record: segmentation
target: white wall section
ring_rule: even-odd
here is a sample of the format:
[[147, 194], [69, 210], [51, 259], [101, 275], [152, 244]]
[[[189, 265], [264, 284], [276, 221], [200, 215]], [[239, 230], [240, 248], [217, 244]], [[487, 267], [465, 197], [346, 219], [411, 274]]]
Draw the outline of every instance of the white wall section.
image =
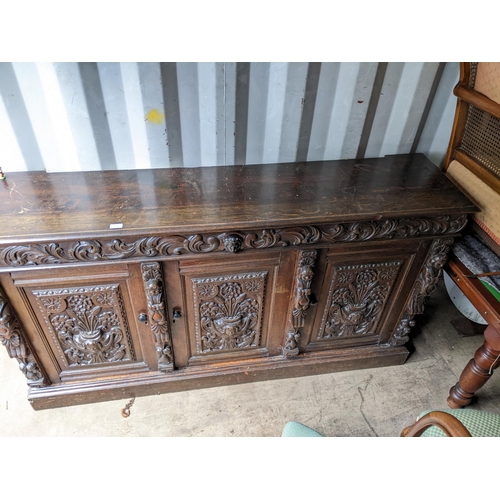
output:
[[400, 153], [423, 152], [439, 165], [445, 155], [451, 130], [456, 101], [452, 91], [458, 80], [458, 63], [393, 62], [389, 63], [226, 62], [180, 63], [4, 63], [0, 64], [0, 165], [5, 173], [26, 170], [63, 171], [186, 167], [374, 157]]

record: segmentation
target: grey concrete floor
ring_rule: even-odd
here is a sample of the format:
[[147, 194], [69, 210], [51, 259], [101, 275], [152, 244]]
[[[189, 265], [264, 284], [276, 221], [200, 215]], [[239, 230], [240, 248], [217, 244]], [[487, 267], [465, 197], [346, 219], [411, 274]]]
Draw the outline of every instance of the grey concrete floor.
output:
[[[482, 343], [482, 336], [461, 338], [450, 324], [451, 319], [460, 318], [441, 281], [413, 330], [411, 346], [413, 352], [405, 365], [255, 383], [137, 398], [127, 419], [123, 418], [120, 411], [129, 400], [107, 402], [48, 410], [34, 411], [27, 400], [27, 387], [15, 361], [9, 358], [4, 347], [0, 348], [0, 437], [129, 437], [252, 436], [256, 437], [279, 436], [285, 423], [290, 420], [300, 421], [327, 436], [345, 437], [350, 436], [396, 436], [424, 410], [445, 408], [449, 388], [455, 384], [462, 370], [475, 351]], [[500, 374], [496, 373], [479, 392], [471, 408], [500, 412]]]

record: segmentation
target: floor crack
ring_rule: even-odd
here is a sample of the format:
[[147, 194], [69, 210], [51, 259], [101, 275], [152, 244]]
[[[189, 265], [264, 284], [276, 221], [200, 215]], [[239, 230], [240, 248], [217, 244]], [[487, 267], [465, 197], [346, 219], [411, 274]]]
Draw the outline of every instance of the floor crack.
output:
[[364, 402], [364, 398], [363, 394], [367, 389], [371, 382], [373, 378], [373, 375], [370, 375], [368, 380], [366, 382], [364, 389], [362, 389], [359, 385], [358, 389], [361, 399], [360, 407], [359, 408], [360, 412], [364, 419], [366, 423], [370, 429], [376, 437], [379, 437], [378, 434], [372, 426], [368, 420], [362, 408]]

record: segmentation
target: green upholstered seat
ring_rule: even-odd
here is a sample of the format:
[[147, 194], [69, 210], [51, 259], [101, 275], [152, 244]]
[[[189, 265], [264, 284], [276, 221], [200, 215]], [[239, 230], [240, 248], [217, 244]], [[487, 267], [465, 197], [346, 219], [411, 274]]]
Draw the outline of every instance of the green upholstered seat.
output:
[[319, 433], [308, 427], [304, 425], [294, 421], [289, 421], [284, 427], [282, 433], [282, 437], [324, 437]]
[[[467, 428], [472, 437], [496, 437], [500, 436], [500, 415], [483, 411], [468, 409], [459, 409], [441, 410], [454, 416]], [[446, 437], [446, 435], [441, 429], [436, 426], [431, 426], [422, 435], [421, 437]], [[425, 411], [417, 417], [420, 418], [430, 411]]]

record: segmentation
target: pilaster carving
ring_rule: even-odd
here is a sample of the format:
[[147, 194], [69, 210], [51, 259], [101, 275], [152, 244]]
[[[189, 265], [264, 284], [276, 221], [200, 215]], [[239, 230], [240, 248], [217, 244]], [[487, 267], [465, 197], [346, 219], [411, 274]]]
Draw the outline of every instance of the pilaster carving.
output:
[[141, 265], [144, 286], [147, 298], [149, 319], [155, 343], [158, 360], [158, 367], [160, 371], [168, 372], [174, 370], [173, 352], [166, 311], [164, 288], [160, 265], [157, 261], [153, 263], [146, 263]]
[[5, 347], [10, 357], [17, 359], [20, 369], [27, 378], [27, 382], [30, 387], [42, 387], [48, 385], [48, 381], [40, 369], [36, 360], [25, 341], [21, 326], [10, 305], [2, 289], [0, 287], [0, 341]]
[[299, 355], [299, 344], [301, 336], [300, 328], [304, 326], [305, 320], [310, 303], [311, 285], [314, 274], [314, 268], [317, 252], [315, 251], [302, 251], [299, 256], [299, 260], [296, 275], [294, 294], [293, 298], [294, 302], [285, 344], [282, 355], [286, 358], [291, 358]]
[[305, 245], [325, 242], [329, 243], [392, 239], [420, 236], [444, 235], [457, 233], [466, 225], [467, 219], [465, 215], [446, 215], [430, 218], [384, 219], [373, 221], [340, 223], [317, 226], [301, 226], [276, 229], [265, 229], [257, 232], [247, 231], [238, 231], [239, 235], [229, 234], [213, 234], [175, 235], [144, 237], [128, 241], [117, 239], [41, 243], [37, 244], [6, 246], [0, 248], [0, 267], [16, 267], [55, 264], [154, 258], [174, 255], [207, 253], [224, 251], [233, 252], [251, 249]]
[[409, 338], [408, 334], [415, 325], [414, 316], [423, 313], [426, 300], [436, 287], [440, 277], [441, 271], [447, 260], [448, 251], [454, 240], [453, 238], [447, 238], [434, 240], [422, 269], [414, 285], [405, 309], [394, 334], [391, 340], [391, 345], [402, 345], [408, 342]]

